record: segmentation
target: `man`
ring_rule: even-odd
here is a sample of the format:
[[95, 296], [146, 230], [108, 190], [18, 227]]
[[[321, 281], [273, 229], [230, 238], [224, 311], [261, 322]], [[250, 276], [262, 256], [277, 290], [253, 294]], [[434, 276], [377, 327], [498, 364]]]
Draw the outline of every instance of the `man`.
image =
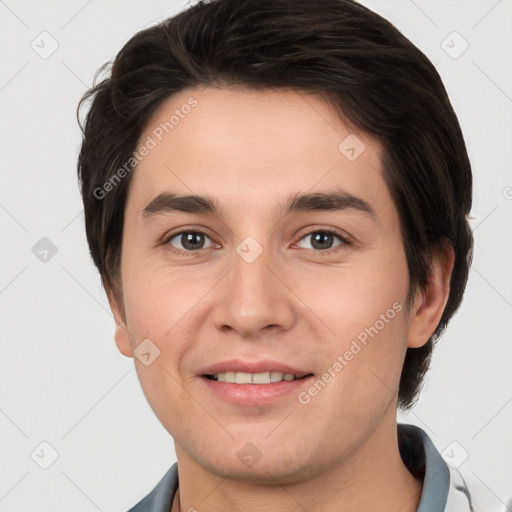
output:
[[472, 191], [471, 169], [461, 130], [439, 75], [427, 58], [386, 20], [351, 0], [217, 0], [195, 4], [177, 16], [135, 35], [115, 58], [110, 75], [88, 92], [83, 101], [91, 100], [78, 164], [90, 252], [99, 270], [116, 322], [115, 340], [121, 353], [134, 359], [143, 391], [154, 411], [175, 442], [177, 460], [157, 486], [131, 511], [292, 511], [420, 511], [504, 510], [500, 501], [447, 465], [424, 430], [411, 425], [396, 425], [397, 406], [407, 410], [415, 403], [436, 341], [461, 303], [472, 256], [473, 238], [468, 223]]

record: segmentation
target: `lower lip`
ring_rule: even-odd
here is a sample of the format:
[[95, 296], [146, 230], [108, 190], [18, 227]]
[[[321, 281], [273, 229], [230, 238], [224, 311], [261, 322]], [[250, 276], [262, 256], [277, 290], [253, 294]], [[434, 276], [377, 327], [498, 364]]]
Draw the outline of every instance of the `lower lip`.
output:
[[201, 375], [201, 379], [212, 392], [223, 399], [231, 403], [238, 405], [263, 405], [273, 403], [284, 397], [293, 393], [297, 393], [303, 387], [309, 384], [313, 376], [291, 381], [283, 381], [266, 384], [241, 384], [222, 382], [209, 379]]

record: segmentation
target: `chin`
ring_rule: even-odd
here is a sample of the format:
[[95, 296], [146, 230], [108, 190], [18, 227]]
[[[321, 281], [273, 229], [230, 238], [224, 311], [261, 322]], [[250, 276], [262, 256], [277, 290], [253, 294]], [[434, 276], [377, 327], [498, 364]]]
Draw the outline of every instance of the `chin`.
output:
[[310, 458], [302, 451], [300, 446], [296, 447], [289, 447], [289, 450], [277, 449], [271, 446], [267, 440], [267, 445], [264, 449], [260, 450], [250, 442], [243, 444], [241, 448], [222, 450], [218, 453], [212, 453], [212, 449], [195, 453], [189, 452], [200, 466], [209, 472], [222, 478], [256, 484], [273, 485], [296, 483], [307, 479], [313, 472]]

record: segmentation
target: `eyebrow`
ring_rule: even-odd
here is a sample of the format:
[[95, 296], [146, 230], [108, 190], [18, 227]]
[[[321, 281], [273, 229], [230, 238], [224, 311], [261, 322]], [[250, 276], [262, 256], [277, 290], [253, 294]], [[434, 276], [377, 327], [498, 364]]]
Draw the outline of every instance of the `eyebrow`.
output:
[[[339, 211], [350, 210], [363, 213], [373, 220], [378, 219], [375, 210], [368, 202], [341, 189], [336, 189], [331, 192], [320, 192], [303, 194], [299, 192], [292, 196], [281, 206], [280, 211], [283, 216], [292, 213], [320, 211]], [[212, 196], [189, 195], [180, 195], [175, 193], [163, 192], [153, 199], [142, 211], [143, 220], [147, 220], [157, 215], [176, 212], [197, 213], [205, 213], [225, 219], [225, 212], [218, 200]]]

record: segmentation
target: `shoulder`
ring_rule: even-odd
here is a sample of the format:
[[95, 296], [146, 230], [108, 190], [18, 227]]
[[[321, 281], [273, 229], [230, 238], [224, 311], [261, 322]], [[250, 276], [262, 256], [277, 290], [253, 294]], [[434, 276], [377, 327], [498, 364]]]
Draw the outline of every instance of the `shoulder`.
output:
[[452, 512], [464, 511], [473, 512], [512, 512], [512, 493], [503, 499], [490, 490], [482, 481], [473, 474], [469, 472], [460, 471], [448, 465], [450, 476], [450, 483], [448, 497], [445, 512]]
[[138, 503], [134, 507], [130, 508], [128, 512], [169, 512], [175, 494], [178, 487], [178, 480], [177, 463], [175, 463], [165, 474], [151, 492]]
[[512, 493], [505, 496], [498, 496], [472, 471], [462, 471], [451, 465], [441, 454], [426, 432], [422, 429], [414, 425], [398, 423], [398, 434], [400, 453], [405, 464], [415, 477], [424, 480], [423, 490], [419, 505], [418, 512], [430, 512], [434, 510], [446, 512], [512, 512]]

